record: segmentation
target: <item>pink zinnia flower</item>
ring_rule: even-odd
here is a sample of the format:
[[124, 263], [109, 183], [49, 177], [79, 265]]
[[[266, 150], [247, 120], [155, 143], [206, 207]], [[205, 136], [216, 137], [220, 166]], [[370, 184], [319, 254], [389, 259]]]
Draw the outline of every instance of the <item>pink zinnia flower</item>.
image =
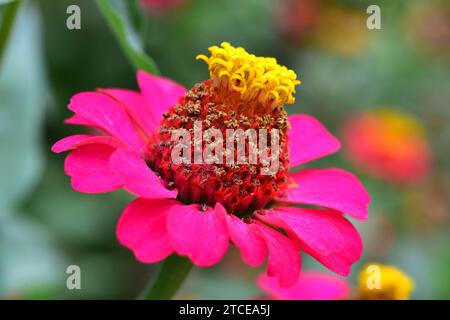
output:
[[420, 123], [409, 114], [386, 108], [380, 108], [351, 117], [343, 126], [344, 143], [348, 159], [362, 170], [376, 177], [400, 183], [412, 183], [420, 181], [428, 174], [431, 164], [431, 153], [425, 135], [425, 131]]
[[[344, 217], [344, 213], [359, 219], [367, 219], [369, 196], [356, 177], [340, 169], [304, 169], [288, 175], [288, 170], [337, 151], [341, 144], [315, 119], [306, 115], [287, 116], [282, 104], [293, 103], [294, 86], [298, 84], [295, 73], [277, 64], [275, 59], [257, 57], [223, 42], [222, 47], [210, 47], [212, 57], [198, 56], [209, 64], [212, 79], [197, 85], [187, 92], [183, 87], [169, 79], [138, 72], [137, 78], [141, 92], [119, 89], [100, 89], [95, 92], [84, 92], [73, 96], [68, 107], [76, 114], [65, 122], [95, 128], [100, 134], [70, 136], [59, 141], [51, 148], [55, 152], [71, 151], [65, 162], [65, 171], [70, 176], [73, 188], [79, 192], [96, 193], [108, 192], [123, 188], [139, 197], [124, 210], [117, 227], [117, 236], [120, 243], [132, 250], [138, 260], [144, 263], [159, 262], [174, 253], [188, 257], [196, 265], [202, 267], [212, 266], [221, 260], [228, 248], [230, 240], [240, 250], [243, 260], [251, 266], [262, 265], [268, 256], [267, 274], [277, 277], [281, 286], [290, 286], [298, 280], [301, 263], [299, 249], [313, 256], [328, 268], [342, 275], [348, 275], [352, 264], [359, 259], [362, 251], [362, 241], [355, 227]], [[180, 128], [191, 130], [196, 120], [201, 120], [208, 126], [222, 130], [233, 128], [276, 128], [280, 130], [280, 163], [278, 173], [271, 175], [260, 175], [262, 165], [175, 164], [171, 160], [172, 146], [171, 131]], [[242, 72], [244, 67], [256, 72]]]
[[301, 274], [298, 280], [293, 286], [286, 288], [280, 287], [279, 283], [273, 278], [269, 277], [265, 274], [261, 275], [258, 280], [258, 284], [261, 290], [268, 294], [267, 299], [282, 300], [343, 300], [349, 298], [350, 294], [350, 288], [346, 281], [333, 275], [322, 272], [309, 270], [301, 273]]

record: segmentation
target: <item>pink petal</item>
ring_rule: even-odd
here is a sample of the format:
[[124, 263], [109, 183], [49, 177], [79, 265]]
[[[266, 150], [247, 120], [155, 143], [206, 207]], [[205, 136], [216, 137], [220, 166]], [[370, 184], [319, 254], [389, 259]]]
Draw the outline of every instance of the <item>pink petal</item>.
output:
[[283, 201], [292, 203], [322, 206], [346, 213], [353, 217], [360, 219], [367, 219], [368, 215], [368, 208], [370, 201], [369, 195], [360, 182], [355, 176], [350, 173], [340, 169], [333, 168], [331, 169], [312, 169], [302, 170], [290, 175], [293, 181], [288, 187], [285, 198], [280, 199]]
[[130, 192], [142, 197], [150, 199], [172, 198], [176, 198], [177, 194], [177, 190], [167, 190], [167, 184], [152, 171], [141, 157], [135, 152], [124, 149], [119, 149], [111, 155], [109, 163], [111, 168], [122, 182], [123, 187]]
[[74, 136], [69, 136], [62, 139], [57, 142], [52, 146], [51, 150], [56, 153], [60, 153], [66, 151], [71, 150], [83, 145], [92, 144], [105, 144], [115, 148], [124, 147], [124, 145], [121, 141], [114, 137], [108, 136], [103, 136], [81, 135], [72, 135]]
[[269, 254], [267, 269], [268, 276], [278, 278], [278, 282], [281, 287], [288, 287], [294, 284], [298, 279], [300, 273], [301, 263], [300, 255], [297, 248], [292, 241], [281, 233], [261, 223], [257, 222], [250, 225], [265, 239], [268, 248]]
[[246, 224], [242, 220], [235, 216], [230, 214], [227, 217], [228, 228], [231, 240], [240, 250], [242, 257], [245, 262], [251, 266], [258, 266], [262, 264], [265, 260], [267, 255], [267, 247], [263, 238]]
[[184, 87], [167, 78], [154, 76], [143, 71], [139, 71], [137, 75], [138, 82], [143, 95], [147, 102], [152, 116], [151, 118], [154, 123], [160, 123], [163, 115], [169, 108], [177, 104], [179, 100], [183, 96], [186, 91]]
[[139, 198], [128, 205], [119, 220], [116, 231], [117, 237], [120, 243], [131, 250], [139, 261], [143, 263], [153, 263], [164, 259], [171, 254], [173, 250], [170, 244], [167, 229], [167, 215], [171, 207], [177, 203], [175, 200], [151, 200]]
[[151, 136], [159, 125], [161, 118], [157, 119], [157, 121], [154, 121], [152, 113], [147, 103], [145, 98], [138, 92], [122, 89], [100, 89], [99, 91], [108, 95], [112, 97], [120, 103], [128, 113], [133, 121], [145, 132], [146, 136]]
[[221, 260], [228, 248], [228, 232], [226, 222], [226, 210], [218, 203], [214, 210], [207, 206], [204, 212], [199, 204], [185, 205], [180, 204], [172, 207], [169, 212], [167, 224], [171, 245], [177, 253], [189, 257], [195, 265], [202, 267], [212, 266]]
[[328, 268], [333, 271], [341, 275], [347, 276], [350, 272], [351, 266], [360, 258], [363, 248], [361, 237], [353, 225], [340, 214], [335, 211], [287, 207], [284, 207], [271, 210], [265, 210], [263, 215], [257, 216], [263, 221], [271, 225], [285, 230], [291, 236], [297, 239], [301, 249], [315, 258]]
[[73, 96], [69, 105], [69, 109], [86, 119], [94, 123], [101, 128], [112, 135], [115, 136], [132, 147], [139, 150], [144, 148], [145, 144], [136, 131], [126, 111], [118, 102], [107, 95], [96, 92], [83, 92]]
[[292, 286], [288, 288], [282, 288], [275, 279], [263, 274], [259, 277], [258, 282], [259, 287], [273, 298], [281, 300], [342, 300], [348, 298], [351, 290], [345, 280], [332, 275], [321, 272], [313, 271], [303, 271], [300, 276], [298, 281]]
[[73, 189], [80, 192], [89, 193], [100, 193], [113, 191], [121, 187], [121, 182], [114, 172], [112, 172], [108, 164], [109, 158], [116, 148], [104, 144], [88, 144], [80, 147], [71, 152], [66, 158], [65, 163], [65, 171], [67, 175], [71, 176], [71, 181]]
[[78, 114], [73, 114], [72, 116], [64, 121], [67, 124], [78, 125], [85, 126], [89, 126], [96, 127], [97, 125], [97, 124], [91, 121], [90, 121]]
[[293, 167], [298, 166], [319, 158], [332, 154], [340, 149], [340, 142], [316, 119], [307, 115], [293, 115], [288, 117], [291, 125], [289, 133], [290, 161], [290, 166]]

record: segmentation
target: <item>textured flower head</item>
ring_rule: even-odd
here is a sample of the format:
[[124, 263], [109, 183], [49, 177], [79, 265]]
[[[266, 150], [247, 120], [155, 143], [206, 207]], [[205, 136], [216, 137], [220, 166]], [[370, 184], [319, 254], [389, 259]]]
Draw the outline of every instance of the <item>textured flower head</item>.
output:
[[355, 165], [372, 175], [380, 178], [402, 183], [409, 183], [419, 181], [426, 176], [430, 168], [430, 151], [425, 136], [425, 131], [419, 122], [410, 115], [387, 108], [382, 108], [369, 112], [363, 113], [350, 119], [344, 126], [344, 141], [348, 157]]
[[[243, 260], [251, 266], [258, 266], [268, 260], [267, 272], [284, 287], [296, 283], [300, 272], [300, 250], [313, 256], [328, 268], [342, 275], [348, 275], [352, 264], [359, 259], [362, 251], [362, 242], [359, 234], [344, 214], [360, 219], [367, 219], [369, 197], [362, 185], [352, 174], [339, 169], [301, 169], [291, 175], [288, 170], [337, 151], [341, 144], [315, 119], [306, 115], [288, 116], [282, 104], [294, 102], [295, 86], [299, 83], [294, 72], [280, 65], [272, 58], [258, 58], [225, 42], [221, 47], [211, 47], [211, 57], [200, 56], [209, 66], [212, 77], [188, 90], [168, 79], [138, 72], [139, 92], [120, 89], [100, 89], [95, 92], [81, 92], [72, 98], [68, 108], [75, 113], [66, 123], [95, 127], [102, 135], [76, 135], [61, 140], [52, 147], [55, 152], [72, 150], [65, 161], [65, 171], [71, 178], [73, 188], [79, 192], [100, 193], [123, 188], [138, 196], [125, 210], [118, 224], [117, 236], [120, 243], [132, 250], [138, 260], [145, 263], [157, 262], [175, 253], [189, 258], [195, 265], [205, 267], [218, 263], [228, 249], [230, 241], [240, 250]], [[264, 136], [261, 132], [272, 135], [266, 141], [268, 149], [258, 148]], [[220, 137], [228, 137], [225, 152], [217, 152], [224, 143]], [[228, 140], [230, 131], [243, 133], [242, 140], [234, 134]], [[213, 129], [215, 139], [206, 134], [203, 130]], [[242, 142], [244, 152], [239, 152], [238, 140]], [[255, 149], [257, 161], [249, 161]], [[239, 163], [239, 155], [248, 160]]]
[[369, 263], [361, 270], [359, 277], [359, 293], [358, 295], [360, 299], [379, 300], [406, 300], [410, 298], [411, 293], [414, 289], [414, 281], [407, 275], [399, 269], [393, 266], [376, 263]]

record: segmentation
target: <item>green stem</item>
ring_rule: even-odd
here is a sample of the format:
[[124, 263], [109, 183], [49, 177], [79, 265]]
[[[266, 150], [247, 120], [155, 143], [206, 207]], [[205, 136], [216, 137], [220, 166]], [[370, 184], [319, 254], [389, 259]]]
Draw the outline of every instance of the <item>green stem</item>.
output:
[[148, 56], [138, 48], [133, 48], [129, 42], [125, 25], [121, 17], [111, 5], [108, 0], [96, 0], [97, 5], [102, 14], [105, 19], [107, 24], [118, 42], [122, 50], [128, 59], [128, 60], [136, 70], [144, 70], [152, 74], [159, 75], [159, 71], [155, 62]]
[[126, 0], [125, 3], [130, 21], [133, 26], [136, 32], [140, 32], [142, 28], [142, 22], [139, 5], [138, 6], [137, 0]]
[[142, 293], [142, 298], [148, 300], [167, 300], [172, 298], [184, 281], [193, 266], [189, 259], [173, 254], [164, 261], [161, 269], [156, 279], [150, 287]]
[[0, 26], [0, 63], [1, 63], [8, 40], [19, 8], [22, 0], [17, 0], [4, 5], [4, 11], [2, 20]]

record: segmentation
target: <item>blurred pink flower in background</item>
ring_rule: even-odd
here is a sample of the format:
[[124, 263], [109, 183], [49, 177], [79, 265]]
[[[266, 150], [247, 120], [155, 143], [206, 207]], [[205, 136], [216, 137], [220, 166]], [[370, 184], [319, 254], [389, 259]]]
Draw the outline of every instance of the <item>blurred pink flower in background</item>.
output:
[[322, 272], [308, 270], [302, 272], [297, 282], [292, 286], [288, 288], [284, 288], [280, 287], [276, 280], [269, 277], [265, 274], [260, 275], [258, 282], [258, 287], [268, 295], [266, 299], [283, 300], [341, 300], [349, 298], [350, 294], [350, 288], [345, 280], [336, 276]]
[[[75, 135], [60, 140], [51, 148], [55, 152], [71, 151], [65, 162], [65, 171], [71, 178], [72, 187], [79, 192], [92, 193], [104, 193], [123, 188], [139, 197], [126, 208], [118, 224], [117, 235], [120, 243], [132, 250], [138, 260], [144, 263], [159, 262], [174, 253], [189, 257], [194, 264], [201, 267], [211, 266], [220, 261], [228, 249], [230, 240], [240, 249], [243, 260], [251, 266], [261, 265], [268, 257], [267, 274], [276, 278], [280, 285], [285, 287], [297, 282], [301, 266], [300, 250], [311, 255], [332, 271], [345, 276], [349, 274], [352, 264], [360, 258], [363, 248], [362, 241], [355, 227], [345, 218], [344, 213], [364, 221], [368, 215], [369, 195], [355, 176], [341, 169], [304, 169], [288, 175], [288, 168], [299, 166], [338, 151], [340, 142], [315, 119], [306, 115], [287, 116], [279, 100], [292, 101], [292, 96], [280, 95], [276, 101], [270, 96], [261, 101], [262, 94], [250, 94], [247, 100], [222, 78], [220, 83], [207, 80], [187, 92], [182, 86], [168, 79], [138, 72], [138, 81], [141, 92], [119, 89], [100, 89], [96, 92], [82, 92], [72, 97], [69, 108], [76, 114], [66, 122], [99, 129], [102, 135]], [[211, 126], [225, 131], [239, 113], [254, 117], [253, 121], [239, 121], [243, 129], [264, 126], [282, 128], [280, 162], [280, 170], [274, 175], [261, 175], [258, 168], [250, 171], [246, 164], [232, 167], [221, 164], [175, 164], [171, 159], [173, 142], [170, 129], [177, 128], [192, 129], [194, 121], [209, 119]], [[223, 42], [222, 48], [211, 47], [212, 58], [202, 58], [208, 62], [212, 61], [215, 67], [210, 69], [212, 79], [223, 73], [216, 61], [228, 56], [232, 63], [258, 63], [262, 70], [282, 70], [278, 75], [292, 88], [297, 81], [287, 69], [278, 65], [274, 59], [256, 60], [241, 49]], [[236, 112], [244, 101], [246, 109]], [[291, 207], [300, 204], [315, 208]], [[261, 90], [261, 86], [255, 86], [255, 90]]]
[[275, 27], [279, 35], [284, 39], [294, 45], [303, 45], [305, 44], [328, 51], [341, 56], [352, 56], [360, 54], [365, 48], [367, 44], [368, 32], [366, 25], [366, 17], [364, 12], [358, 9], [323, 0], [280, 0], [274, 2], [274, 8], [273, 12]]
[[277, 30], [281, 37], [282, 37], [294, 44], [297, 44], [311, 36], [311, 33], [317, 23], [319, 14], [319, 1], [315, 0], [279, 0], [274, 2], [274, 19]]
[[366, 264], [360, 271], [356, 286], [352, 288], [345, 280], [334, 275], [312, 270], [303, 271], [295, 284], [288, 288], [280, 287], [278, 282], [274, 279], [269, 277], [265, 274], [261, 274], [257, 281], [258, 287], [268, 295], [261, 298], [263, 299], [284, 300], [343, 300], [347, 299], [368, 300], [406, 300], [410, 298], [415, 286], [414, 280], [402, 270], [395, 266], [391, 265], [385, 265], [375, 262], [371, 262]]
[[450, 53], [450, 3], [447, 1], [431, 1], [429, 2], [424, 2], [412, 8], [410, 13], [407, 17], [406, 22], [405, 31], [407, 35], [418, 50], [428, 54], [445, 58], [447, 58]]
[[167, 11], [175, 9], [180, 7], [185, 4], [191, 0], [140, 0], [142, 6], [147, 9], [157, 11]]
[[431, 152], [426, 138], [424, 129], [420, 123], [410, 115], [406, 113], [387, 108], [380, 108], [369, 112], [365, 112], [352, 117], [344, 124], [343, 129], [344, 144], [347, 158], [356, 166], [367, 173], [376, 177], [400, 183], [412, 183], [420, 181], [429, 174], [431, 163]]

